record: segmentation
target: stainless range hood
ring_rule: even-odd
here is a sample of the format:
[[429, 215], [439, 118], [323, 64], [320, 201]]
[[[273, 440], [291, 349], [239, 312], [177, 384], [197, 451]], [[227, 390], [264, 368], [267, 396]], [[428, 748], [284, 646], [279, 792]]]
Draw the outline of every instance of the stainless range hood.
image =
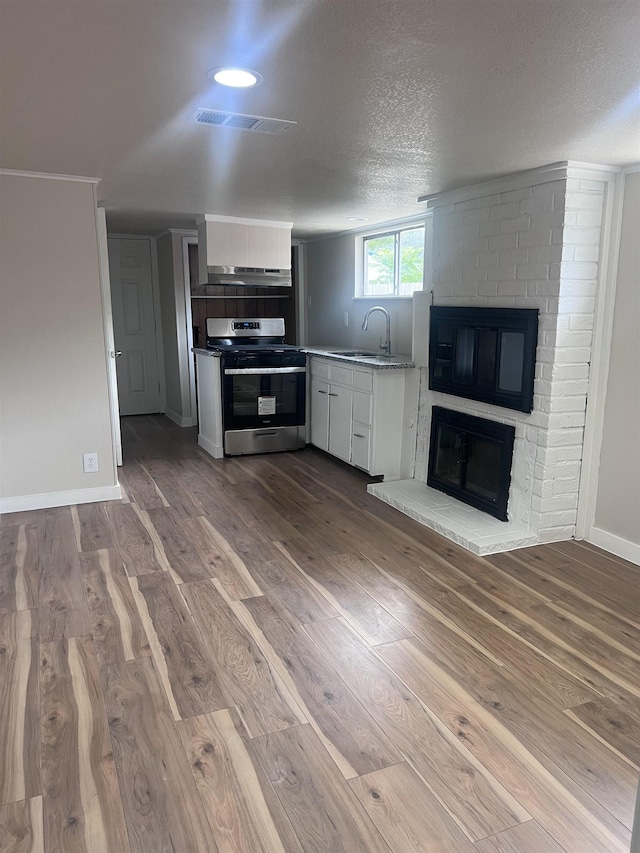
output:
[[207, 266], [207, 284], [214, 285], [257, 286], [261, 287], [270, 286], [291, 286], [291, 270], [222, 266]]
[[291, 287], [291, 233], [292, 223], [238, 218], [206, 214], [198, 220], [199, 270], [199, 284], [263, 287]]

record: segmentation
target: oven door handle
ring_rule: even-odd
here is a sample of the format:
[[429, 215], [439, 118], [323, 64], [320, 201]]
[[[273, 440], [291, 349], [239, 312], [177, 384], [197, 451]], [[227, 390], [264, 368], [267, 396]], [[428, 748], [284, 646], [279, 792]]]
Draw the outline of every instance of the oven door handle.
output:
[[298, 367], [262, 367], [240, 368], [224, 368], [224, 375], [270, 375], [279, 374], [306, 373], [306, 367], [302, 366]]

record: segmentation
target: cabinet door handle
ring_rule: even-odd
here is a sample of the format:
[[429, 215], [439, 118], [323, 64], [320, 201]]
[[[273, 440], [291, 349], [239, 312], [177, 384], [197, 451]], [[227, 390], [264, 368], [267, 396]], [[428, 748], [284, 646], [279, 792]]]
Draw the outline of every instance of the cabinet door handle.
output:
[[327, 395], [328, 393], [327, 391], [319, 389], [317, 389], [317, 391], [318, 393]]
[[356, 437], [364, 439], [366, 437], [362, 434], [358, 433], [353, 433], [354, 437]]
[[328, 395], [331, 396], [337, 397], [340, 396], [336, 393], [328, 392]]

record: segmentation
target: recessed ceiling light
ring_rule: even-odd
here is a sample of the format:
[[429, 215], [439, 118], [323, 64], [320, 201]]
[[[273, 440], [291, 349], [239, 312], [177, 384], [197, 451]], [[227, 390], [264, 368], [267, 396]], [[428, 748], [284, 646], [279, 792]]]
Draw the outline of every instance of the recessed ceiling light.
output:
[[247, 69], [227, 67], [211, 69], [208, 73], [208, 78], [224, 86], [239, 88], [248, 88], [262, 83], [263, 79], [261, 75], [254, 71]]
[[356, 216], [348, 216], [350, 217], [346, 217], [347, 221], [355, 222], [359, 222], [368, 221], [368, 217]]

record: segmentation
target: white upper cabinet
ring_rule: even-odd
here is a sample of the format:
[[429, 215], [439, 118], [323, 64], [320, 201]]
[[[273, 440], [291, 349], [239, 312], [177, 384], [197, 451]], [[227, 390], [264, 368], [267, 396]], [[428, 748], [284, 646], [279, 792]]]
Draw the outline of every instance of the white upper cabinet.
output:
[[198, 223], [198, 232], [199, 246], [205, 249], [199, 252], [199, 275], [200, 283], [207, 283], [207, 267], [240, 267], [262, 269], [291, 270], [291, 233], [292, 223], [233, 218], [206, 214]]
[[291, 269], [291, 229], [268, 227], [258, 228], [258, 237], [259, 241], [258, 254], [260, 261], [260, 268]]

